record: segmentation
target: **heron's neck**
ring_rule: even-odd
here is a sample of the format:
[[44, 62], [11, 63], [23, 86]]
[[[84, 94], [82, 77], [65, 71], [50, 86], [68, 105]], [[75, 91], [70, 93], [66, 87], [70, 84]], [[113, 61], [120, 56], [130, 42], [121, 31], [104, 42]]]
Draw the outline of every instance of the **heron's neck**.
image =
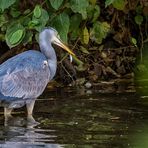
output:
[[44, 54], [47, 59], [50, 71], [50, 80], [53, 78], [56, 72], [57, 66], [57, 59], [55, 51], [51, 44], [52, 43], [47, 42], [44, 40], [40, 40], [40, 49], [43, 54]]

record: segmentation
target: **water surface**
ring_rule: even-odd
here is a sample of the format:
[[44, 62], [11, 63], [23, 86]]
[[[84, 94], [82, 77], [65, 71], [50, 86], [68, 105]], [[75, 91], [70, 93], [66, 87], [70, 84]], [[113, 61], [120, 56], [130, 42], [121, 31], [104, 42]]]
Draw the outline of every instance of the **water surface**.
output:
[[34, 118], [39, 124], [37, 125], [31, 124], [29, 119], [26, 118], [25, 107], [14, 111], [13, 117], [5, 120], [2, 114], [0, 116], [0, 147], [9, 148], [26, 148], [43, 148], [41, 147], [50, 148], [144, 148], [148, 147], [148, 113], [147, 106], [142, 101], [141, 96], [134, 93], [116, 94], [110, 94], [100, 93], [97, 91], [87, 91], [83, 89], [61, 89], [57, 89], [52, 91], [46, 90], [42, 96], [36, 101], [34, 112]]

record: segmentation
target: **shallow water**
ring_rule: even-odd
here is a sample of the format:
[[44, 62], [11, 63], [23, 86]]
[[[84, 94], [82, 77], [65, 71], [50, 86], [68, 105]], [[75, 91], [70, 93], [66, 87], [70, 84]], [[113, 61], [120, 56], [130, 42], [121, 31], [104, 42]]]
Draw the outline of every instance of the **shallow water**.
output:
[[74, 90], [66, 88], [67, 89], [57, 89], [52, 91], [46, 90], [42, 96], [36, 101], [34, 112], [34, 118], [38, 124], [36, 125], [31, 123], [29, 119], [26, 118], [25, 107], [14, 111], [13, 117], [7, 118], [9, 119], [5, 119], [1, 113], [0, 120], [0, 147], [9, 148], [43, 148], [41, 147], [50, 148], [148, 148], [148, 110], [147, 105], [144, 104], [140, 96], [133, 93], [119, 94], [108, 94], [98, 93], [98, 91], [88, 91], [81, 89]]

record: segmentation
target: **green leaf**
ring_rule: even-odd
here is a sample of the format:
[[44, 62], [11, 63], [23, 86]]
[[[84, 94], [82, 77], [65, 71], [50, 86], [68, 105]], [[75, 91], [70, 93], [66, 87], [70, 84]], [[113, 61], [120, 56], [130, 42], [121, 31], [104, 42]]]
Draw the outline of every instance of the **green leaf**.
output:
[[41, 17], [41, 12], [42, 14], [41, 7], [38, 5], [36, 5], [33, 12], [34, 17], [39, 18]]
[[89, 42], [89, 33], [87, 27], [85, 27], [82, 32], [82, 40], [84, 44], [88, 44]]
[[[38, 31], [40, 32], [45, 26], [47, 23], [49, 19], [49, 17], [48, 13], [45, 9], [41, 8], [41, 16], [38, 18], [37, 18], [33, 15], [32, 21], [31, 21], [33, 26], [31, 27], [33, 27]], [[32, 25], [30, 23], [27, 25]]]
[[9, 41], [10, 41], [10, 44], [14, 45], [19, 42], [23, 35], [24, 31], [25, 30], [19, 29], [17, 31], [12, 34]]
[[63, 0], [50, 0], [51, 5], [54, 9], [58, 10], [58, 9], [61, 5], [63, 2]]
[[23, 39], [25, 35], [25, 31], [24, 27], [20, 24], [15, 24], [17, 23], [10, 25], [7, 30], [6, 33], [5, 37], [6, 39], [7, 44], [10, 48], [13, 47], [17, 46]]
[[89, 5], [87, 9], [87, 16], [88, 14], [87, 19], [91, 20], [91, 22], [95, 22], [98, 18], [100, 15], [100, 7], [98, 5], [94, 6], [93, 5]]
[[85, 47], [81, 46], [80, 49], [83, 53], [88, 54], [89, 54], [89, 52]]
[[95, 43], [101, 44], [103, 39], [105, 38], [110, 30], [110, 24], [109, 24], [106, 22], [97, 22], [95, 23], [94, 24], [92, 30], [91, 28], [90, 36], [91, 40], [97, 42]]
[[72, 31], [78, 29], [80, 24], [82, 20], [82, 18], [80, 14], [74, 14], [70, 19], [70, 31], [74, 32]]
[[15, 18], [21, 15], [21, 12], [16, 9], [15, 7], [11, 7], [10, 12], [11, 15]]
[[82, 20], [82, 16], [79, 14], [78, 13], [74, 14], [72, 17], [71, 15], [70, 22], [70, 28], [69, 29], [71, 40], [75, 40], [79, 35], [80, 29], [80, 24]]
[[138, 14], [142, 14], [143, 9], [141, 5], [140, 5], [136, 7], [136, 13]]
[[16, 0], [0, 0], [0, 8], [2, 11], [2, 12], [6, 9], [10, 7], [10, 6], [16, 2]]
[[131, 40], [131, 42], [135, 45], [133, 46], [137, 46], [137, 40], [136, 39], [132, 37]]
[[31, 20], [28, 24], [29, 29], [32, 29], [37, 26], [37, 28], [39, 24], [40, 24], [38, 20]]
[[81, 14], [83, 19], [86, 19], [87, 17], [87, 11], [86, 10], [89, 5], [89, 4], [88, 0], [70, 0], [70, 6], [73, 12], [77, 13], [77, 12]]
[[89, 1], [92, 5], [96, 5], [96, 0], [89, 0]]
[[0, 15], [0, 27], [2, 27], [7, 21], [5, 15]]
[[119, 10], [124, 10], [126, 3], [126, 1], [124, 0], [114, 0], [113, 4], [114, 8], [118, 9]]
[[70, 22], [69, 17], [66, 13], [61, 13], [61, 14], [55, 17], [52, 22], [52, 26], [57, 30], [62, 40], [67, 43], [67, 35], [69, 31]]
[[139, 15], [135, 16], [135, 22], [139, 25], [141, 25], [143, 21], [143, 16], [142, 15]]
[[106, 7], [112, 4], [115, 0], [106, 0], [105, 3], [105, 7]]
[[32, 42], [33, 33], [31, 31], [27, 31], [22, 41], [23, 44], [25, 45], [31, 42]]

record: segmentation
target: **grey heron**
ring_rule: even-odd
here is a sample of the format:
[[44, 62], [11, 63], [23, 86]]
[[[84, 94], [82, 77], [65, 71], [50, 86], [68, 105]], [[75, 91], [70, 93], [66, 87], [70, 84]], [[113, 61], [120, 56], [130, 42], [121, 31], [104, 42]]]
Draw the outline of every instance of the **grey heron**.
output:
[[34, 50], [29, 50], [19, 54], [9, 59], [0, 65], [0, 101], [1, 103], [4, 107], [4, 115], [10, 115], [13, 108], [19, 108], [25, 105], [26, 105], [27, 109], [28, 115], [32, 115], [33, 110], [35, 101], [36, 98], [40, 96], [43, 92], [49, 81], [52, 80], [56, 72], [57, 66], [57, 59], [55, 51], [53, 47], [52, 48], [52, 43], [57, 45], [66, 50], [70, 55], [74, 55], [74, 54], [60, 39], [57, 31], [53, 28], [49, 27], [40, 32], [39, 37], [39, 44], [41, 52]]

